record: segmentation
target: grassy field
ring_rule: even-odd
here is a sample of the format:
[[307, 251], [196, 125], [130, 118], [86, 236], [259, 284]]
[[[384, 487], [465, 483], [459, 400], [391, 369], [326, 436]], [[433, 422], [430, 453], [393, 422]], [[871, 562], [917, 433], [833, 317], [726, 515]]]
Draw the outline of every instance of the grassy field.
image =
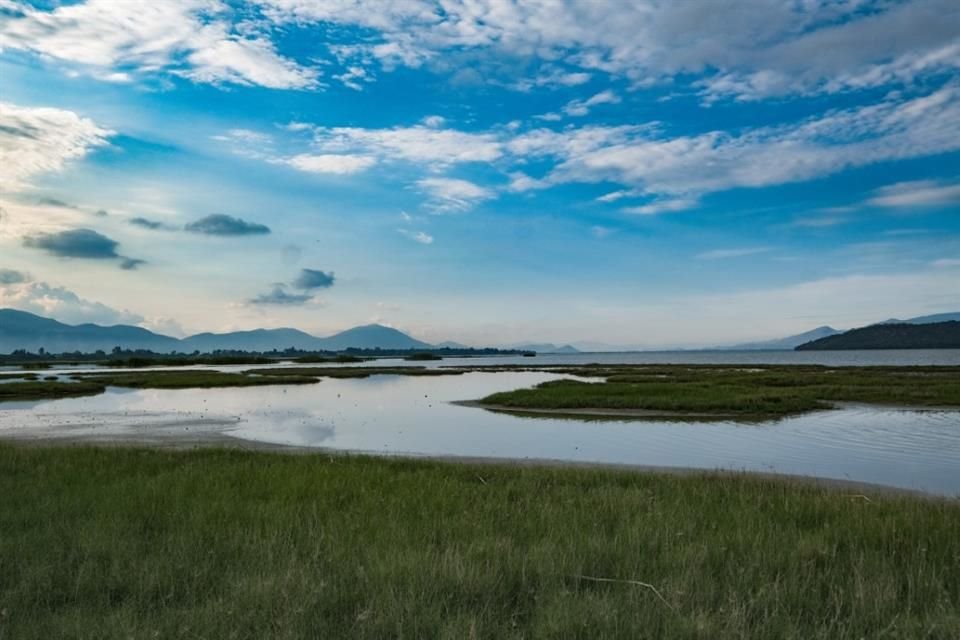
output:
[[494, 394], [481, 400], [481, 405], [518, 409], [562, 410], [567, 409], [628, 410], [751, 418], [775, 417], [830, 407], [832, 402], [857, 402], [911, 406], [960, 406], [960, 367], [854, 367], [832, 368], [812, 366], [746, 367], [673, 365], [669, 366], [563, 367], [548, 369], [554, 372], [605, 378], [601, 383], [572, 380], [551, 381], [532, 388]]
[[488, 466], [321, 455], [287, 455], [210, 449], [182, 452], [130, 449], [0, 447], [0, 639], [37, 638], [746, 638], [958, 638], [960, 629], [960, 504], [943, 501], [833, 489], [747, 476], [667, 476], [594, 469]]

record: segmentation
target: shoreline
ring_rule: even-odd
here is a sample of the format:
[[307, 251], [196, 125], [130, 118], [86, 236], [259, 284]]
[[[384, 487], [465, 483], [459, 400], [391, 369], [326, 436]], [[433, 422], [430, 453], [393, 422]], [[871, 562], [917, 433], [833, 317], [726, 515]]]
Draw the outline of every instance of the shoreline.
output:
[[649, 475], [696, 476], [723, 478], [747, 476], [758, 479], [838, 491], [843, 490], [860, 492], [846, 497], [863, 499], [865, 492], [884, 497], [905, 497], [954, 503], [960, 501], [960, 495], [953, 496], [877, 483], [819, 476], [738, 469], [667, 466], [542, 458], [524, 458], [422, 454], [411, 452], [385, 453], [374, 451], [313, 447], [249, 440], [223, 432], [208, 432], [201, 435], [157, 437], [131, 436], [91, 438], [82, 436], [54, 437], [10, 437], [0, 434], [0, 445], [30, 448], [113, 448], [159, 450], [186, 452], [204, 449], [237, 449], [252, 453], [292, 455], [318, 455], [334, 457], [365, 457], [395, 460], [425, 461], [468, 466], [497, 466], [526, 468], [606, 470]]

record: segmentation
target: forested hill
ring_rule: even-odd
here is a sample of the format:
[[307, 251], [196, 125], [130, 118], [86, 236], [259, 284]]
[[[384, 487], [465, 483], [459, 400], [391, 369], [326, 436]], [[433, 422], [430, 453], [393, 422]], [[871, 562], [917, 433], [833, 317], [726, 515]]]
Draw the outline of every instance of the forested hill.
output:
[[912, 324], [880, 324], [851, 330], [841, 334], [826, 337], [799, 345], [795, 350], [838, 350], [881, 349], [925, 349], [960, 348], [960, 321], [944, 322], [918, 325]]

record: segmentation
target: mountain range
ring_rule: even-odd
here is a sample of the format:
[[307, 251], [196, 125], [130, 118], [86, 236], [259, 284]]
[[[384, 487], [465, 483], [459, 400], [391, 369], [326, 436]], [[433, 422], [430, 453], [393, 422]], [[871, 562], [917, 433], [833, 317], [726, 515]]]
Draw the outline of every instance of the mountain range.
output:
[[[50, 353], [110, 351], [115, 347], [149, 350], [157, 353], [231, 351], [263, 352], [291, 348], [307, 351], [341, 351], [352, 348], [402, 350], [445, 348], [460, 349], [469, 347], [453, 342], [444, 342], [434, 345], [416, 339], [396, 329], [376, 324], [355, 327], [328, 337], [318, 337], [293, 328], [263, 329], [216, 334], [202, 333], [181, 339], [152, 332], [144, 328], [126, 325], [102, 326], [94, 324], [69, 325], [52, 319], [13, 309], [0, 309], [0, 354], [20, 349], [35, 352], [42, 348]], [[789, 350], [830, 337], [844, 335], [844, 331], [828, 326], [822, 326], [807, 332], [778, 339], [718, 347], [723, 350]], [[878, 327], [889, 325], [927, 325], [960, 320], [960, 312], [915, 317], [905, 320], [892, 319], [869, 326]], [[547, 343], [525, 343], [508, 347], [516, 350], [568, 354], [594, 349]], [[607, 344], [605, 350], [617, 350]]]
[[125, 325], [103, 326], [92, 324], [70, 325], [22, 311], [0, 308], [0, 353], [8, 353], [19, 348], [35, 352], [42, 348], [49, 353], [109, 351], [118, 346], [127, 349], [141, 349], [161, 353], [227, 350], [244, 351], [267, 351], [293, 348], [308, 351], [341, 351], [349, 348], [368, 349], [430, 349], [432, 345], [415, 339], [396, 329], [376, 324], [356, 327], [328, 337], [320, 338], [295, 329], [260, 329], [219, 334], [203, 333], [180, 339], [155, 333], [143, 328]]

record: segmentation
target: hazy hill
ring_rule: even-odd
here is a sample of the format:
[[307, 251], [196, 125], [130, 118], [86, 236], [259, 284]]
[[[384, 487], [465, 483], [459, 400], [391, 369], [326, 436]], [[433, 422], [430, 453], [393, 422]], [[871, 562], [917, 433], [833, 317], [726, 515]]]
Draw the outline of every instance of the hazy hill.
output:
[[840, 331], [829, 326], [822, 326], [815, 329], [799, 334], [778, 339], [740, 344], [721, 348], [725, 350], [791, 350], [800, 345], [822, 338], [834, 335], [840, 334]]
[[166, 352], [178, 349], [179, 340], [151, 332], [143, 328], [125, 325], [103, 326], [92, 324], [70, 325], [22, 311], [10, 309], [0, 309], [0, 352], [7, 353], [17, 349], [37, 351], [41, 348], [52, 353], [80, 351], [89, 352], [100, 350], [108, 351], [118, 345], [133, 349], [147, 349], [160, 352]]
[[282, 328], [278, 329], [261, 329], [220, 334], [208, 333], [197, 334], [181, 340], [180, 351], [191, 352], [195, 351], [206, 352], [218, 350], [257, 351], [270, 351], [276, 349], [280, 350], [290, 348], [305, 350], [324, 350], [323, 340], [296, 329]]
[[951, 313], [943, 313], [917, 317], [905, 320], [894, 319], [890, 319], [880, 324], [925, 324], [938, 323], [952, 321], [960, 321], [960, 312], [953, 312]]
[[338, 351], [350, 348], [403, 350], [408, 349], [429, 349], [433, 346], [415, 339], [396, 329], [375, 324], [353, 328], [326, 338], [317, 337], [295, 329], [260, 329], [219, 334], [203, 333], [181, 339], [160, 335], [139, 327], [125, 325], [101, 326], [92, 324], [70, 325], [29, 313], [10, 309], [0, 309], [0, 353], [9, 353], [20, 348], [35, 352], [42, 348], [51, 353], [109, 351], [118, 346], [127, 349], [144, 349], [160, 353], [226, 350], [249, 351], [267, 351], [291, 348], [314, 351]]
[[955, 321], [924, 324], [880, 324], [851, 330], [844, 333], [815, 340], [798, 346], [796, 350], [844, 350], [867, 349], [921, 349], [960, 348], [960, 322]]
[[321, 340], [324, 349], [331, 350], [342, 350], [350, 348], [413, 349], [430, 349], [432, 345], [415, 339], [400, 331], [392, 328], [376, 324], [371, 324], [350, 329]]

